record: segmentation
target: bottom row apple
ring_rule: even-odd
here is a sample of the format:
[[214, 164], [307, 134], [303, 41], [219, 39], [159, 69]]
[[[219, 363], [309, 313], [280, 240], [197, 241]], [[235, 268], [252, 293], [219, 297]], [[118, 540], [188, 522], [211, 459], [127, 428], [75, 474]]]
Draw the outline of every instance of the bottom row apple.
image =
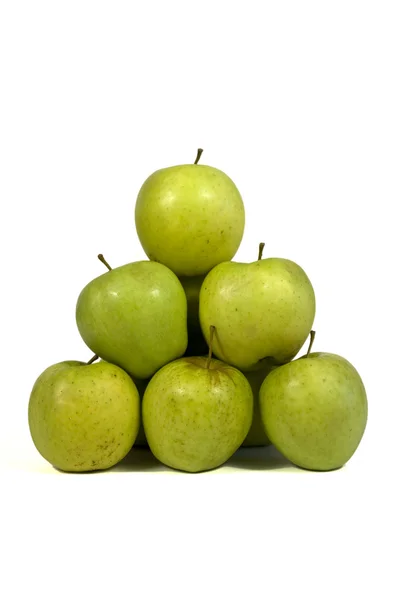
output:
[[104, 361], [92, 364], [88, 364], [76, 361], [66, 361], [54, 365], [45, 370], [36, 381], [31, 393], [28, 412], [30, 432], [35, 446], [42, 456], [57, 468], [66, 471], [89, 471], [109, 468], [121, 460], [130, 450], [137, 436], [140, 422], [140, 402], [138, 390], [130, 377], [121, 368]]
[[183, 357], [163, 366], [149, 382], [135, 381], [120, 368], [105, 361], [91, 364], [74, 361], [61, 362], [50, 367], [41, 374], [34, 385], [29, 402], [29, 427], [34, 444], [43, 457], [60, 470], [75, 472], [109, 469], [123, 459], [133, 446], [147, 443], [156, 458], [169, 467], [190, 472], [198, 472], [215, 468], [226, 462], [241, 445], [264, 445], [272, 442], [279, 451], [294, 464], [307, 469], [325, 471], [341, 467], [350, 459], [361, 441], [367, 423], [367, 399], [365, 389], [359, 374], [347, 360], [334, 354], [309, 352], [305, 356], [266, 372], [242, 373], [237, 369], [211, 357]]

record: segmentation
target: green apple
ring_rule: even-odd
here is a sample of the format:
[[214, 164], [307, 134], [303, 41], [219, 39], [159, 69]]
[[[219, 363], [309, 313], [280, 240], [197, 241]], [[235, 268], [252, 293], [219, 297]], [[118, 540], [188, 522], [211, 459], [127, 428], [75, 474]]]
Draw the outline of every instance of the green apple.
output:
[[41, 455], [54, 466], [64, 471], [77, 472], [107, 469], [119, 462], [130, 450], [138, 433], [140, 418], [139, 394], [131, 378], [121, 368], [106, 362], [91, 364], [75, 361], [65, 361], [54, 365], [46, 369], [35, 382], [30, 396], [28, 414], [30, 431], [34, 444]]
[[90, 349], [102, 358], [119, 366], [136, 378], [145, 379], [150, 377], [163, 365], [183, 355], [187, 346], [187, 303], [185, 293], [178, 279], [170, 269], [158, 263], [150, 261], [140, 261], [112, 269], [100, 254], [99, 257], [111, 270], [90, 282], [82, 291], [78, 299], [76, 309], [76, 321], [81, 336]]
[[367, 397], [363, 383], [356, 369], [345, 359], [338, 355], [318, 352], [307, 355], [276, 369], [267, 376], [260, 390], [260, 401], [262, 420], [268, 436], [277, 449], [289, 460], [300, 467], [313, 470], [326, 471], [341, 467], [351, 458], [361, 441], [367, 422]]
[[274, 367], [245, 373], [244, 374], [249, 382], [253, 393], [253, 400], [254, 404], [252, 424], [248, 433], [242, 445], [242, 446], [247, 447], [265, 446], [271, 443], [266, 434], [264, 426], [261, 417], [259, 398], [259, 391], [265, 378]]
[[251, 426], [253, 406], [253, 395], [249, 383], [239, 370], [210, 357], [187, 357], [179, 359], [165, 366], [154, 375], [146, 389], [143, 400], [143, 422], [146, 435], [150, 448], [155, 456], [164, 464], [173, 468], [190, 472], [198, 472], [215, 468], [227, 461], [243, 442]]
[[200, 149], [195, 164], [188, 164], [161, 169], [153, 173], [142, 185], [137, 198], [135, 210], [135, 219], [138, 236], [148, 257], [165, 265], [178, 275], [192, 276], [204, 274], [220, 262], [230, 260], [235, 254], [240, 244], [244, 232], [245, 216], [242, 198], [233, 181], [224, 173], [216, 168], [197, 164], [201, 152]]
[[216, 338], [214, 342], [213, 351], [216, 357], [244, 371], [251, 371], [265, 367], [289, 362], [298, 352], [304, 343], [313, 324], [315, 313], [315, 297], [312, 285], [306, 274], [300, 266], [290, 260], [279, 258], [261, 259], [263, 245], [260, 245], [259, 260], [250, 264], [231, 262], [224, 262], [213, 268], [204, 280], [200, 293], [200, 321], [203, 333], [208, 343], [210, 325], [216, 326]]
[[200, 276], [186, 277], [180, 277], [180, 281], [185, 291], [187, 302], [188, 312], [187, 316], [188, 332], [188, 345], [185, 354], [187, 356], [197, 356], [206, 355], [208, 352], [208, 347], [203, 335], [202, 332], [199, 319], [199, 299], [200, 291], [205, 275]]

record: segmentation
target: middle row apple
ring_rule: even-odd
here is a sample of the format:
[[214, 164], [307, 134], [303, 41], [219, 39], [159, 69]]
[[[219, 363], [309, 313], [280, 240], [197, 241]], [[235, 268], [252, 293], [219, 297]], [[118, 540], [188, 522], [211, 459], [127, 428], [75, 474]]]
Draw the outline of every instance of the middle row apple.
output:
[[213, 354], [221, 360], [246, 372], [269, 368], [291, 361], [305, 342], [312, 327], [315, 315], [315, 294], [310, 281], [301, 267], [290, 260], [275, 258], [262, 259], [261, 243], [258, 260], [252, 263], [224, 262], [213, 268], [206, 277], [178, 278], [169, 268], [154, 261], [140, 261], [112, 269], [100, 254], [99, 258], [110, 270], [90, 282], [82, 291], [77, 301], [76, 318], [78, 329], [87, 346], [100, 357], [121, 367], [136, 379], [149, 379], [159, 368], [185, 354], [192, 356], [204, 355], [210, 343], [210, 328], [215, 328]]

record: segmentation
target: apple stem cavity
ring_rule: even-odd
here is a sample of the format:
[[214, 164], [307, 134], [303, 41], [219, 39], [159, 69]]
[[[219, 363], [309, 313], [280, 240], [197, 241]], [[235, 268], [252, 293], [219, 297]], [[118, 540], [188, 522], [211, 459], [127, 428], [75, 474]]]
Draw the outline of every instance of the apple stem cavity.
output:
[[215, 329], [215, 326], [211, 325], [210, 328], [210, 336], [209, 349], [207, 361], [206, 366], [207, 369], [211, 368], [210, 367], [211, 362], [212, 358], [212, 347]]
[[310, 333], [310, 339], [309, 346], [307, 352], [306, 357], [309, 357], [309, 355], [311, 351], [314, 341], [316, 332], [313, 330], [311, 330]]
[[261, 260], [262, 258], [263, 252], [265, 245], [264, 241], [259, 244], [258, 259], [256, 260]]
[[198, 163], [198, 162], [200, 159], [203, 152], [203, 149], [201, 148], [200, 147], [197, 151], [197, 155], [195, 160], [194, 163], [196, 166]]
[[93, 363], [98, 359], [99, 359], [99, 356], [96, 354], [85, 364], [89, 365]]
[[105, 259], [103, 255], [104, 254], [98, 254], [98, 258], [107, 268], [110, 272], [112, 269], [112, 268], [109, 264]]

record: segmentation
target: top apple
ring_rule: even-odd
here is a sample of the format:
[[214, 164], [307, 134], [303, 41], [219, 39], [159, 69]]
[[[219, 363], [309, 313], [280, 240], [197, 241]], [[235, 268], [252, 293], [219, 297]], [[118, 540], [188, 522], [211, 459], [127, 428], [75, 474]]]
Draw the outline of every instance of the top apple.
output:
[[137, 232], [141, 243], [149, 259], [162, 263], [179, 276], [189, 276], [205, 274], [218, 264], [232, 259], [239, 247], [243, 234], [245, 222], [244, 206], [240, 193], [231, 179], [224, 173], [216, 168], [197, 164], [202, 151], [200, 149], [195, 163], [166, 168], [156, 171], [145, 181], [140, 190], [136, 201], [135, 218]]

